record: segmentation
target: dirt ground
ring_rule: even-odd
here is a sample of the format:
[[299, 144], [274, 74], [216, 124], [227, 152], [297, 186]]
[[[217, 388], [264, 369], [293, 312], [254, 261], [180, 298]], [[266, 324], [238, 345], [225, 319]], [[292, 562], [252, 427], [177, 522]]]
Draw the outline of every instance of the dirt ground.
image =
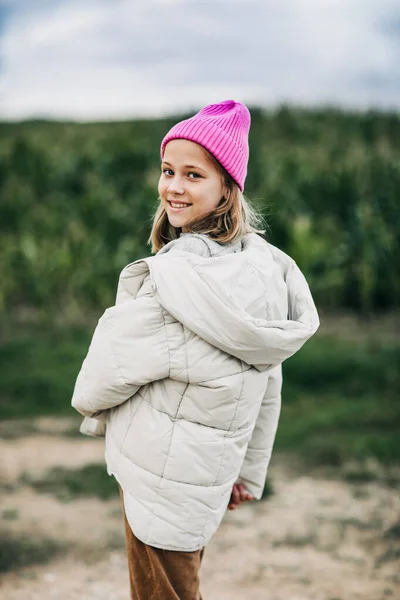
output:
[[[286, 457], [274, 453], [268, 475], [275, 493], [267, 500], [249, 503], [227, 512], [220, 527], [205, 550], [200, 576], [203, 600], [376, 600], [400, 597], [400, 495], [395, 486], [381, 481], [350, 482], [316, 472], [307, 472]], [[62, 600], [127, 600], [129, 596], [122, 515], [119, 496], [107, 501], [93, 498], [62, 502], [50, 494], [38, 493], [19, 479], [23, 473], [38, 475], [53, 466], [80, 467], [88, 463], [103, 461], [103, 440], [61, 435], [77, 420], [59, 419], [38, 419], [31, 430], [21, 429], [16, 437], [5, 436], [0, 442], [0, 478], [2, 493], [0, 500], [1, 529], [17, 534], [61, 540], [67, 544], [67, 549], [45, 565], [34, 565], [1, 575], [0, 594], [2, 600], [44, 600], [56, 598]], [[6, 518], [12, 511], [18, 518]]]

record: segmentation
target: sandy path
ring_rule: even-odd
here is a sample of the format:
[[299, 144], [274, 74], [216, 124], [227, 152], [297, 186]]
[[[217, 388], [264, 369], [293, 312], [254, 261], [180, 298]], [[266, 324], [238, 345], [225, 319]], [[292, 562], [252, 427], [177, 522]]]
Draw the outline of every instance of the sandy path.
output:
[[[266, 501], [243, 505], [233, 512], [227, 511], [220, 528], [206, 548], [201, 574], [203, 600], [380, 600], [386, 598], [400, 598], [400, 539], [384, 533], [400, 520], [400, 499], [397, 489], [375, 482], [356, 484], [314, 476], [295, 474], [283, 457], [274, 456], [269, 471], [275, 494]], [[0, 499], [0, 516], [11, 510], [18, 510], [18, 518], [11, 520], [1, 519], [2, 528], [11, 532], [61, 539], [70, 544], [69, 550], [46, 565], [32, 566], [2, 576], [0, 590], [1, 600], [59, 599], [64, 600], [121, 600], [129, 598], [122, 516], [118, 497], [106, 502], [96, 499], [82, 499], [64, 504], [48, 494], [37, 494], [27, 486], [15, 484], [23, 472], [37, 473], [52, 466], [80, 467], [89, 462], [103, 462], [103, 442], [95, 439], [68, 438], [50, 435], [45, 427], [38, 427], [38, 433], [24, 437], [0, 441], [1, 462], [0, 479], [7, 485], [14, 484]]]

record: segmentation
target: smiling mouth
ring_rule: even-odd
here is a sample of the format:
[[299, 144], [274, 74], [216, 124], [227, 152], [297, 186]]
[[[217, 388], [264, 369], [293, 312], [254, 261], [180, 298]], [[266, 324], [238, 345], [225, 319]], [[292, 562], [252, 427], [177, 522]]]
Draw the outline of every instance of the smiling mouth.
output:
[[185, 203], [175, 202], [168, 200], [167, 199], [168, 204], [173, 208], [179, 209], [183, 209], [188, 207], [192, 205], [191, 204]]

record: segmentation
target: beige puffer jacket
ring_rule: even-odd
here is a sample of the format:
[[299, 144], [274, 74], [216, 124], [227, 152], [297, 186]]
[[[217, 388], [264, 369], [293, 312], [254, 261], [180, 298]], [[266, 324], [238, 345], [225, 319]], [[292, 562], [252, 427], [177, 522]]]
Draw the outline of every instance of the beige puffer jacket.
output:
[[[146, 544], [170, 550], [193, 551], [206, 545], [218, 527], [226, 510], [234, 482], [240, 479], [257, 500], [261, 497], [278, 423], [281, 402], [282, 362], [300, 349], [319, 327], [319, 319], [307, 282], [293, 259], [255, 234], [247, 234], [238, 243], [221, 245], [204, 235], [182, 234], [180, 238], [166, 245], [157, 255], [131, 263], [121, 271], [115, 306], [107, 309], [99, 321], [75, 385], [72, 406], [85, 417], [96, 416], [105, 423], [105, 457], [108, 473], [115, 476], [123, 489], [127, 517], [134, 534]], [[80, 430], [90, 434], [92, 425], [98, 426], [98, 420], [87, 419]]]

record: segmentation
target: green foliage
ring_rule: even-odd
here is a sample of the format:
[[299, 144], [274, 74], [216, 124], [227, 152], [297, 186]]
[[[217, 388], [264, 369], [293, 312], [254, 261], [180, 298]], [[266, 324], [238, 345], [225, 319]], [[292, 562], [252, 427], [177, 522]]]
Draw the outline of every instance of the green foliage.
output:
[[[400, 460], [398, 437], [400, 426], [400, 407], [398, 402], [400, 349], [398, 345], [382, 344], [376, 340], [352, 341], [327, 337], [317, 334], [294, 356], [283, 364], [284, 381], [282, 393], [282, 411], [274, 449], [289, 450], [303, 455], [313, 464], [340, 465], [353, 457], [362, 460], [371, 456], [388, 463]], [[26, 326], [22, 332], [12, 335], [0, 345], [0, 418], [34, 417], [48, 414], [61, 415], [77, 415], [70, 403], [76, 377], [87, 351], [92, 330], [71, 327], [43, 328]], [[9, 423], [10, 433], [18, 434], [18, 427], [13, 428]], [[75, 471], [70, 479], [80, 485]], [[72, 433], [79, 436], [78, 425]]]
[[284, 363], [286, 401], [290, 403], [296, 399], [299, 392], [316, 394], [350, 396], [354, 397], [377, 394], [390, 394], [400, 388], [400, 373], [398, 367], [400, 360], [400, 345], [369, 340], [347, 343], [340, 339], [329, 336], [325, 337], [318, 333], [312, 339], [308, 341], [300, 351]]
[[71, 406], [67, 399], [71, 398], [75, 379], [89, 346], [90, 334], [88, 330], [70, 327], [45, 329], [35, 325], [25, 329], [23, 333], [12, 336], [8, 341], [0, 345], [0, 380], [1, 384], [0, 411], [1, 418], [37, 416], [49, 414], [71, 414]]
[[275, 494], [274, 490], [273, 485], [270, 479], [267, 477], [261, 497], [262, 500], [269, 498]]
[[23, 535], [15, 535], [5, 531], [0, 531], [0, 572], [12, 571], [16, 569], [34, 564], [46, 563], [50, 560], [54, 559], [55, 555], [66, 550], [66, 544], [51, 539], [39, 538]]
[[400, 539], [400, 521], [396, 523], [385, 532], [385, 537], [395, 539]]
[[[46, 322], [61, 318], [69, 322], [85, 320], [90, 311], [100, 311], [114, 303], [118, 274], [126, 264], [150, 252], [147, 242], [158, 195], [159, 149], [162, 136], [182, 115], [167, 119], [85, 124], [48, 122], [0, 123], [0, 320], [32, 310]], [[400, 212], [397, 207], [400, 194], [400, 116], [394, 113], [347, 113], [336, 110], [301, 110], [284, 107], [268, 112], [252, 107], [251, 150], [245, 194], [262, 210], [268, 221], [267, 236], [270, 242], [292, 255], [306, 275], [318, 306], [329, 308], [348, 307], [365, 313], [398, 306], [400, 275], [395, 266], [400, 264]]]
[[1, 515], [2, 519], [7, 520], [14, 520], [18, 519], [19, 515], [19, 511], [16, 509], [4, 509]]
[[68, 502], [78, 497], [96, 496], [104, 501], [119, 494], [118, 487], [114, 478], [108, 475], [104, 464], [88, 464], [79, 469], [70, 469], [62, 467], [55, 467], [49, 470], [47, 474], [41, 478], [34, 478], [25, 474], [22, 478], [23, 481], [29, 484], [39, 492], [52, 494], [62, 501]]
[[[86, 124], [37, 121], [0, 124], [0, 415], [6, 418], [72, 413], [70, 402], [73, 386], [97, 319], [105, 308], [114, 304], [119, 271], [127, 264], [151, 252], [147, 243], [158, 195], [159, 150], [162, 137], [175, 122], [190, 115], [177, 115], [168, 119]], [[400, 115], [393, 113], [347, 113], [337, 110], [300, 110], [283, 106], [273, 112], [251, 107], [250, 158], [245, 195], [259, 207], [267, 219], [267, 239], [291, 255], [305, 273], [319, 311], [350, 308], [367, 317], [374, 312], [397, 309], [400, 295], [400, 144]], [[399, 387], [399, 347], [368, 340], [359, 343], [315, 336], [284, 367], [283, 409], [275, 447], [303, 453], [312, 463], [337, 465], [351, 457], [375, 456], [388, 463], [399, 459], [398, 433], [400, 418], [396, 394]]]

